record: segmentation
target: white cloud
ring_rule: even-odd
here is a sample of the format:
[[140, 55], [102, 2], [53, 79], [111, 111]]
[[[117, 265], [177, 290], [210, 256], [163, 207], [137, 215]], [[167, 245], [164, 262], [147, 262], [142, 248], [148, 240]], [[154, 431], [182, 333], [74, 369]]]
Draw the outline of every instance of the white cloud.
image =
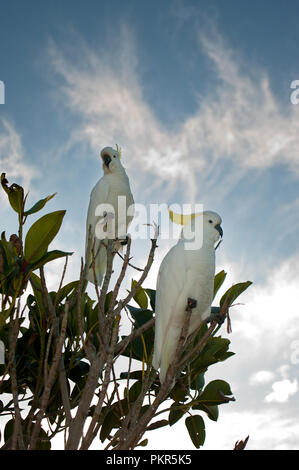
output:
[[274, 382], [272, 385], [272, 392], [267, 395], [266, 394], [265, 401], [267, 403], [276, 402], [281, 403], [285, 403], [288, 401], [289, 397], [297, 393], [298, 389], [298, 384], [296, 379], [295, 378], [293, 382], [288, 379], [283, 379], [285, 380]]
[[265, 370], [261, 370], [251, 375], [249, 380], [250, 384], [251, 385], [255, 385], [264, 384], [272, 381], [273, 380], [275, 375], [274, 374], [272, 371]]
[[[24, 154], [21, 137], [11, 122], [4, 118], [0, 118], [0, 160], [1, 172], [5, 172], [10, 184], [14, 182], [17, 182], [22, 185], [28, 190], [32, 179], [33, 178], [38, 176], [38, 171], [24, 160]], [[0, 191], [0, 199], [3, 204], [7, 205], [7, 198], [3, 191]]]
[[[124, 150], [124, 163], [128, 166], [133, 179], [139, 182], [138, 190], [148, 197], [153, 197], [157, 188], [166, 198], [179, 189], [184, 189], [185, 200], [194, 201], [196, 197], [201, 197], [221, 179], [223, 192], [230, 190], [249, 168], [266, 168], [279, 163], [284, 163], [299, 172], [299, 138], [297, 130], [299, 108], [290, 104], [286, 96], [286, 108], [282, 111], [271, 90], [268, 77], [263, 70], [246, 70], [246, 66], [218, 34], [200, 36], [200, 45], [214, 66], [214, 81], [218, 84], [212, 92], [201, 98], [196, 112], [185, 120], [176, 131], [170, 130], [158, 120], [143, 94], [143, 90], [137, 72], [138, 60], [134, 41], [128, 27], [122, 26], [123, 39], [118, 49], [113, 43], [113, 54], [109, 55], [111, 50], [108, 44], [106, 52], [96, 53], [79, 41], [75, 48], [81, 51], [79, 63], [74, 57], [52, 41], [49, 47], [49, 52], [54, 69], [63, 80], [63, 84], [60, 88], [69, 108], [80, 116], [80, 123], [72, 137], [74, 142], [82, 141], [88, 142], [97, 155], [100, 148], [109, 143], [119, 142]], [[222, 167], [223, 161], [230, 165]]]
[[[298, 300], [299, 266], [299, 256], [296, 254], [284, 260], [272, 270], [266, 273], [265, 282], [258, 284], [253, 284], [242, 297], [241, 300], [246, 305], [238, 307], [234, 307], [236, 311], [232, 311], [234, 332], [237, 336], [250, 342], [254, 347], [251, 354], [260, 353], [261, 350], [279, 354], [283, 362], [290, 361], [291, 349], [291, 344], [292, 340], [298, 338], [299, 330], [296, 326], [297, 324], [298, 310], [296, 307]], [[292, 324], [292, 328], [287, 327]]]
[[13, 124], [6, 119], [0, 117], [0, 162], [1, 166], [6, 172], [8, 177], [13, 178], [20, 178], [24, 186], [28, 188], [32, 178], [37, 176], [38, 174], [37, 170], [30, 165], [24, 162], [24, 153], [21, 140], [21, 137], [18, 133]]
[[[268, 370], [259, 370], [251, 375], [249, 379], [249, 381], [250, 385], [255, 386], [267, 384], [274, 381], [275, 377], [275, 372]], [[278, 374], [285, 380], [279, 382], [279, 381], [275, 382], [275, 384], [278, 384], [290, 382], [288, 379], [290, 372], [291, 369], [289, 364], [284, 364], [280, 366], [277, 369]]]

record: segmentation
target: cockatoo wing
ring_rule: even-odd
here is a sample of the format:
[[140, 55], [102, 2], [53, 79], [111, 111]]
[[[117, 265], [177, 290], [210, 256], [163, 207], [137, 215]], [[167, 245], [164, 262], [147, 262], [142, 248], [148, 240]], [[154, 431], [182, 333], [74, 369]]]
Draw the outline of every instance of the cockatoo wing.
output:
[[88, 262], [89, 266], [87, 277], [89, 281], [94, 283], [94, 275], [92, 267], [91, 269], [92, 257], [92, 248], [94, 245], [95, 265], [95, 269], [98, 285], [100, 285], [106, 268], [106, 251], [105, 247], [101, 245], [101, 240], [97, 237], [95, 232], [97, 223], [98, 223], [101, 216], [95, 216], [97, 206], [108, 202], [110, 187], [109, 183], [105, 177], [102, 177], [94, 187], [91, 193], [87, 216], [86, 229], [86, 262]]
[[[155, 344], [153, 360], [153, 366], [155, 369], [162, 368], [161, 359], [163, 359], [164, 369], [169, 362], [173, 347], [171, 347], [172, 337], [180, 333], [181, 329], [181, 325], [176, 317], [175, 312], [177, 311], [178, 303], [182, 304], [182, 297], [186, 305], [186, 298], [184, 295], [184, 286], [186, 285], [188, 274], [188, 267], [185, 262], [184, 257], [184, 252], [181, 246], [177, 244], [170, 250], [163, 260], [160, 267], [157, 280], [156, 303], [155, 340]], [[184, 315], [184, 308], [181, 313], [180, 318]]]
[[169, 364], [174, 359], [179, 339], [184, 322], [186, 306], [189, 297], [197, 301], [197, 306], [193, 309], [188, 331], [188, 335], [197, 329], [201, 323], [210, 313], [210, 309], [213, 291], [214, 273], [214, 250], [199, 250], [195, 256], [193, 251], [184, 250], [184, 242], [178, 242], [169, 252], [162, 262], [157, 279], [155, 341], [153, 361], [153, 367], [157, 370], [160, 366], [160, 379], [162, 383], [165, 378]]

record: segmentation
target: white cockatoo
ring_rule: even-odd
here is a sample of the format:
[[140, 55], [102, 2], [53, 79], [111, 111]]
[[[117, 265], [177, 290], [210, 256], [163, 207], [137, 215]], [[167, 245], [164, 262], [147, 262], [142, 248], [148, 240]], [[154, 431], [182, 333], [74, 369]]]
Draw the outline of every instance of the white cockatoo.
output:
[[124, 168], [120, 160], [120, 150], [117, 145], [117, 150], [110, 147], [103, 148], [101, 152], [101, 157], [103, 162], [102, 166], [104, 174], [94, 187], [91, 193], [87, 216], [86, 229], [86, 263], [88, 263], [87, 278], [90, 282], [94, 283], [94, 274], [92, 266], [92, 248], [93, 246], [95, 261], [95, 272], [98, 285], [100, 286], [107, 267], [107, 253], [106, 248], [108, 239], [116, 240], [113, 249], [118, 251], [124, 243], [119, 239], [125, 239], [127, 234], [127, 229], [133, 218], [134, 214], [134, 200], [131, 191], [128, 177]]
[[[155, 336], [153, 360], [152, 365], [157, 371], [160, 366], [160, 381], [164, 382], [168, 367], [174, 358], [184, 322], [188, 298], [196, 300], [196, 306], [192, 311], [188, 331], [188, 335], [194, 332], [211, 314], [211, 305], [213, 297], [215, 269], [215, 244], [224, 233], [220, 225], [222, 221], [217, 213], [210, 211], [205, 211], [192, 218], [189, 224], [183, 227], [181, 237], [175, 246], [171, 248], [162, 261], [157, 278], [155, 316]], [[187, 232], [189, 240], [191, 231], [197, 229], [202, 230], [202, 243], [199, 248], [193, 249], [187, 242]]]

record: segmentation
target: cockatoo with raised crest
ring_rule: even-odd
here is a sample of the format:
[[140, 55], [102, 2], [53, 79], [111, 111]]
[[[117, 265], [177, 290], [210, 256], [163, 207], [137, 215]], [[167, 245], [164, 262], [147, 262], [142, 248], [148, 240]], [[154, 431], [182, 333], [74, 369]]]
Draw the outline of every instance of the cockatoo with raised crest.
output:
[[100, 286], [107, 268], [107, 248], [108, 239], [116, 240], [114, 243], [114, 250], [119, 250], [123, 242], [121, 240], [126, 238], [128, 227], [132, 220], [134, 215], [134, 200], [131, 192], [129, 180], [125, 170], [120, 160], [121, 153], [118, 145], [116, 150], [110, 147], [103, 148], [101, 152], [102, 166], [104, 174], [94, 187], [91, 193], [87, 216], [86, 229], [86, 246], [85, 250], [86, 258], [86, 263], [88, 263], [87, 278], [90, 282], [94, 283], [94, 274], [92, 266], [92, 249], [94, 253], [95, 272], [98, 285]]
[[[194, 332], [211, 314], [211, 305], [213, 297], [215, 269], [215, 244], [223, 234], [221, 226], [222, 219], [217, 213], [210, 211], [205, 211], [191, 218], [189, 223], [183, 227], [180, 240], [170, 250], [164, 258], [159, 269], [157, 280], [155, 314], [155, 333], [154, 352], [152, 364], [157, 371], [160, 367], [160, 379], [163, 384], [169, 366], [174, 358], [184, 322], [188, 298], [196, 300], [196, 306], [192, 310], [189, 326], [188, 335]], [[198, 216], [202, 225], [198, 225], [202, 231], [202, 245], [197, 249], [187, 249], [189, 241], [186, 237], [187, 231], [189, 236], [190, 230], [196, 230], [196, 222]]]

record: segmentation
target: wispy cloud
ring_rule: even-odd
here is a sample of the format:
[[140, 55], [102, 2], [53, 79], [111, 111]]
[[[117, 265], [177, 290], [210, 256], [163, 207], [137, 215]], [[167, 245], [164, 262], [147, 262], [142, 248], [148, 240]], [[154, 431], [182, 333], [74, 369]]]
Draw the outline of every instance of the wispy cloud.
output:
[[197, 111], [185, 120], [176, 131], [170, 130], [159, 120], [144, 96], [141, 82], [138, 76], [138, 59], [133, 36], [124, 24], [122, 28], [123, 39], [118, 49], [113, 44], [113, 49], [107, 47], [107, 52], [95, 52], [79, 41], [80, 61], [51, 40], [49, 52], [54, 69], [62, 81], [60, 88], [69, 109], [80, 116], [79, 123], [72, 136], [74, 142], [83, 141], [89, 143], [95, 152], [108, 143], [119, 142], [124, 149], [125, 161], [134, 179], [138, 176], [139, 188], [148, 198], [152, 197], [158, 187], [166, 198], [184, 188], [184, 198], [192, 202], [204, 195], [220, 181], [223, 192], [231, 190], [249, 168], [264, 169], [280, 163], [288, 166], [299, 174], [299, 135], [297, 129], [299, 109], [290, 103], [287, 96], [285, 109], [281, 109], [271, 90], [268, 76], [262, 69], [248, 70], [243, 60], [235, 53], [218, 33], [199, 35], [199, 45], [210, 60], [213, 67], [215, 86], [212, 91], [199, 99]]

